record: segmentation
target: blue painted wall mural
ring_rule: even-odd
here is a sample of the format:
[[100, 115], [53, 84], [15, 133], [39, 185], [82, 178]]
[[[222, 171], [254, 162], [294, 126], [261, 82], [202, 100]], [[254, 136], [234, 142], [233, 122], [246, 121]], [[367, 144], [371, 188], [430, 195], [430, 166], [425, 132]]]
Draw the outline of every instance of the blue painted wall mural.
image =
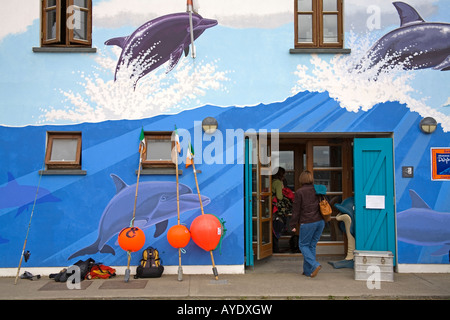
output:
[[[278, 130], [282, 133], [393, 132], [399, 263], [427, 263], [448, 264], [450, 240], [446, 221], [450, 213], [450, 182], [430, 180], [430, 147], [450, 147], [450, 75], [449, 70], [450, 36], [448, 16], [450, 2], [443, 0], [393, 2], [383, 1], [375, 5], [369, 0], [345, 0], [345, 47], [352, 50], [351, 54], [288, 54], [294, 39], [294, 1], [230, 1], [225, 4], [215, 0], [201, 1], [194, 19], [196, 60], [188, 55], [190, 41], [188, 17], [183, 1], [137, 0], [135, 8], [120, 0], [93, 0], [93, 47], [97, 48], [96, 54], [34, 53], [30, 47], [39, 46], [39, 4], [34, 0], [26, 0], [29, 10], [24, 10], [21, 24], [9, 24], [0, 31], [0, 94], [3, 98], [0, 104], [0, 268], [17, 266], [35, 196], [37, 200], [28, 246], [33, 255], [28, 266], [59, 267], [90, 257], [109, 265], [124, 265], [127, 253], [118, 247], [116, 234], [129, 223], [133, 207], [124, 202], [134, 197], [135, 171], [140, 158], [137, 152], [139, 131], [171, 131], [175, 125], [191, 134], [196, 156], [208, 151], [214, 154], [214, 163], [196, 163], [205, 211], [225, 220], [227, 231], [221, 254], [215, 254], [216, 265], [236, 265], [244, 263], [244, 207], [243, 166], [236, 158], [233, 164], [226, 164], [226, 139], [219, 132], [211, 136], [204, 135], [199, 124], [207, 115], [217, 118], [222, 134], [227, 130]], [[146, 233], [146, 245], [156, 246], [162, 253], [165, 265], [178, 265], [178, 252], [167, 243], [166, 231], [177, 222], [173, 201], [175, 177], [171, 175], [143, 175], [140, 182], [142, 190], [136, 222]], [[82, 131], [82, 169], [88, 173], [84, 176], [38, 176], [44, 161], [47, 131]], [[188, 227], [200, 212], [193, 171], [186, 168], [180, 178], [183, 201], [181, 222]], [[190, 241], [182, 264], [211, 265], [210, 256]], [[428, 136], [418, 130], [420, 120], [427, 116], [437, 119], [438, 129]], [[402, 166], [415, 166], [414, 178], [402, 178]], [[183, 164], [188, 141], [182, 141], [183, 151], [179, 159]], [[134, 254], [132, 263], [137, 264], [139, 257]]]

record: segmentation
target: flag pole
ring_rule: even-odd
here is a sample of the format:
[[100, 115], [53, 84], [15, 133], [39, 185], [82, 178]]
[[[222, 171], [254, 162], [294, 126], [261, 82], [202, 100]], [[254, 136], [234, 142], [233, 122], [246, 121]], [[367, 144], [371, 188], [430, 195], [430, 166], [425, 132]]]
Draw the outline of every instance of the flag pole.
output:
[[187, 0], [187, 10], [189, 14], [190, 32], [191, 40], [191, 44], [192, 48], [191, 50], [192, 58], [194, 58], [194, 60], [196, 56], [194, 42], [193, 20], [193, 15], [192, 17], [193, 9], [193, 0]]
[[[142, 147], [140, 143], [139, 154], [139, 163], [137, 179], [135, 195], [133, 212], [133, 216], [131, 221], [130, 223], [130, 227], [134, 227], [135, 216], [136, 212], [136, 208], [138, 192], [139, 181], [140, 179], [140, 175], [142, 163], [142, 159], [143, 155], [146, 150], [145, 144], [145, 140], [144, 142], [144, 146]], [[131, 255], [131, 251], [127, 251], [127, 268], [125, 271], [125, 276], [124, 278], [125, 282], [128, 282], [130, 277], [130, 269]], [[143, 128], [142, 131], [141, 136], [143, 132]], [[145, 139], [145, 135], [144, 138]]]
[[[175, 154], [176, 175], [177, 200], [177, 222], [179, 226], [180, 224], [180, 213], [179, 192], [179, 179], [178, 158], [178, 148], [177, 143], [179, 143], [178, 138], [178, 134], [176, 126], [175, 127], [175, 135], [176, 133], [175, 140], [175, 144], [173, 148], [172, 155]], [[181, 259], [181, 248], [178, 248], [178, 258], [179, 262], [178, 273], [178, 281], [182, 281], [183, 279], [183, 273]]]
[[[176, 178], [177, 198], [177, 209], [178, 225], [180, 225], [180, 212], [179, 193], [179, 182], [178, 159], [178, 154], [176, 150], [175, 151], [176, 157], [175, 155], [176, 163]], [[178, 281], [182, 281], [183, 279], [183, 273], [181, 261], [181, 248], [178, 248], [179, 263], [178, 272]], [[176, 148], [176, 146], [173, 147]]]
[[[202, 204], [201, 196], [199, 188], [197, 176], [195, 167], [194, 160], [192, 162], [194, 175], [196, 184], [197, 191], [200, 203], [201, 210], [201, 214], [204, 215], [203, 202]], [[215, 264], [212, 250], [210, 250], [210, 254], [213, 268], [212, 269], [216, 280], [219, 280], [217, 268], [216, 268]]]

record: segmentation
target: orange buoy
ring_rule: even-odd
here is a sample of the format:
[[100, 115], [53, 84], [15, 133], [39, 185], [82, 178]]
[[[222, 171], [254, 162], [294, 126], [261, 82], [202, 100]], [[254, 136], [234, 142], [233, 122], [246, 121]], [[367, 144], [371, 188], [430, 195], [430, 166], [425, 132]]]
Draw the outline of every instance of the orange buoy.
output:
[[215, 216], [211, 214], [204, 214], [194, 219], [190, 227], [191, 236], [193, 240], [198, 246], [206, 251], [210, 251], [216, 248], [220, 242], [223, 232], [223, 228], [222, 224], [219, 219]]
[[135, 252], [139, 250], [144, 246], [145, 242], [145, 236], [144, 232], [140, 229], [136, 227], [128, 227], [121, 230], [118, 237], [118, 242], [120, 246], [123, 250], [128, 251]]
[[182, 225], [174, 225], [174, 226], [170, 228], [167, 234], [167, 238], [170, 245], [175, 248], [183, 248], [189, 243], [191, 236], [189, 229], [186, 226]]

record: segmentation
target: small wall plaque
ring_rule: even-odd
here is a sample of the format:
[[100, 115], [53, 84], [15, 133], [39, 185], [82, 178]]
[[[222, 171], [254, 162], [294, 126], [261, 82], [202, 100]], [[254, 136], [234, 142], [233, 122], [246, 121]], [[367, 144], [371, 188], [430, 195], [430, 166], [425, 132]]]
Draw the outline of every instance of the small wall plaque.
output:
[[405, 178], [413, 178], [414, 176], [414, 167], [412, 166], [403, 166], [402, 169], [402, 177]]

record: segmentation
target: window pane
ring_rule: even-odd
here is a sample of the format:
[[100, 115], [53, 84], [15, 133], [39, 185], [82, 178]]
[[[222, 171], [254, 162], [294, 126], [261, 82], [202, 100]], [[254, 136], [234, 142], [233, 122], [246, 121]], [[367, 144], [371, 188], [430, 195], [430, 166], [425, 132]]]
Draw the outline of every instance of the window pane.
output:
[[313, 38], [312, 37], [313, 30], [312, 21], [312, 15], [298, 15], [298, 42], [301, 43], [311, 43]]
[[88, 13], [84, 11], [79, 10], [75, 10], [74, 15], [75, 13], [74, 30], [74, 39], [81, 40], [87, 40], [87, 25]]
[[313, 146], [313, 165], [315, 168], [326, 167], [342, 167], [342, 154], [340, 146]]
[[337, 11], [337, 0], [323, 0], [323, 11]]
[[271, 192], [270, 187], [270, 176], [266, 175], [262, 175], [260, 176], [261, 180], [261, 192]]
[[147, 139], [148, 145], [147, 149], [146, 160], [151, 161], [171, 161], [171, 152], [172, 142], [170, 139], [166, 140], [159, 140]]
[[327, 187], [327, 191], [330, 192], [342, 192], [342, 172], [340, 171], [324, 171], [320, 170], [322, 171], [314, 171], [314, 183], [317, 184], [324, 185]]
[[261, 201], [260, 199], [261, 209], [261, 216], [264, 218], [269, 218], [271, 213], [272, 201], [271, 202], [272, 198], [271, 195], [261, 195]]
[[267, 244], [271, 242], [271, 237], [270, 239], [271, 231], [270, 225], [272, 222], [270, 221], [266, 221], [268, 222], [263, 222], [262, 225], [261, 235], [262, 237], [262, 244]]
[[47, 12], [46, 13], [47, 17], [46, 36], [46, 40], [56, 39], [56, 23], [57, 19], [56, 10], [51, 10]]
[[312, 0], [298, 0], [298, 11], [302, 12], [306, 11], [308, 12], [312, 11]]
[[87, 8], [87, 2], [89, 1], [85, 0], [74, 0], [74, 5], [80, 7]]
[[76, 161], [76, 155], [77, 151], [78, 139], [53, 139], [52, 147], [52, 151], [50, 159], [52, 161]]
[[326, 43], [334, 43], [338, 42], [338, 17], [339, 16], [335, 15], [328, 14], [323, 16], [323, 38], [324, 36], [323, 42]]
[[47, 0], [47, 7], [51, 7], [56, 6], [56, 0]]

